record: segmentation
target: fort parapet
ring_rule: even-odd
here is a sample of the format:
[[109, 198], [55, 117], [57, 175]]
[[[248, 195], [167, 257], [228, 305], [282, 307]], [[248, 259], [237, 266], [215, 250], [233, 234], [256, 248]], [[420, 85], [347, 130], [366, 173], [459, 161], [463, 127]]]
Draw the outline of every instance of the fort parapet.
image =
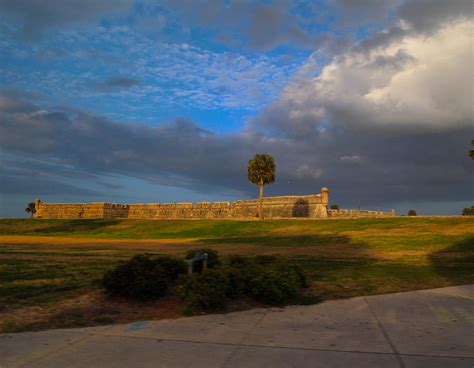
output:
[[[99, 202], [78, 204], [66, 203], [44, 203], [39, 200], [35, 201], [36, 209], [35, 218], [42, 219], [155, 219], [247, 219], [257, 218], [258, 208], [258, 199], [231, 202], [200, 202], [125, 204], [121, 204], [105, 202]], [[358, 217], [356, 212], [340, 212], [340, 214], [328, 209], [328, 188], [322, 188], [319, 194], [300, 196], [283, 196], [267, 197], [263, 199], [263, 205], [264, 217], [276, 219], [283, 218], [315, 218], [338, 217]], [[388, 212], [368, 211], [361, 211], [361, 217], [377, 217], [394, 215]], [[344, 211], [355, 211], [353, 210], [340, 210]]]

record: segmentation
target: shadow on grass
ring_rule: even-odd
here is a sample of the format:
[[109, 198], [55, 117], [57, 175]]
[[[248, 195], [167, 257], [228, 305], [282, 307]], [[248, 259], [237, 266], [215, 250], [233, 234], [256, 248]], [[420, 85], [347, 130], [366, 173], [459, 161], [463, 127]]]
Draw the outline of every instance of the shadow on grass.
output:
[[104, 219], [79, 219], [77, 220], [72, 220], [66, 221], [60, 224], [33, 230], [32, 232], [38, 235], [45, 235], [57, 233], [68, 233], [83, 232], [94, 231], [99, 229], [117, 224], [120, 221], [116, 220]]
[[474, 283], [474, 236], [471, 236], [458, 242], [447, 248], [441, 250], [437, 252], [431, 253], [428, 257], [436, 273], [444, 277], [452, 283], [455, 284], [463, 284]]
[[350, 237], [343, 235], [335, 235], [286, 235], [278, 236], [274, 235], [256, 236], [230, 237], [225, 237], [206, 239], [198, 239], [199, 242], [214, 244], [247, 244], [276, 247], [302, 247], [323, 246], [327, 247], [334, 246], [345, 246], [353, 248], [362, 249], [368, 248], [363, 242], [354, 242]]

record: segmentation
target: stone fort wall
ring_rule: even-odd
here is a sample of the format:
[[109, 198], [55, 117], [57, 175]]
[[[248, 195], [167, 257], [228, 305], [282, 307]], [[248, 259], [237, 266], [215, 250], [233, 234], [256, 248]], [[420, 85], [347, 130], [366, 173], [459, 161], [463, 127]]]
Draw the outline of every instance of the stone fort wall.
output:
[[[159, 203], [131, 204], [121, 204], [101, 202], [77, 204], [63, 203], [43, 203], [37, 199], [35, 218], [52, 219], [155, 219], [248, 219], [257, 217], [258, 209], [258, 199], [252, 200], [243, 200], [235, 202]], [[337, 213], [333, 210], [328, 210], [328, 188], [322, 188], [319, 194], [300, 196], [283, 196], [267, 197], [263, 199], [264, 218], [315, 218], [338, 217], [357, 217], [356, 212], [350, 212], [350, 215], [342, 211], [355, 211], [353, 210], [341, 210]], [[360, 211], [362, 217], [377, 217], [388, 216], [392, 213], [372, 211]]]

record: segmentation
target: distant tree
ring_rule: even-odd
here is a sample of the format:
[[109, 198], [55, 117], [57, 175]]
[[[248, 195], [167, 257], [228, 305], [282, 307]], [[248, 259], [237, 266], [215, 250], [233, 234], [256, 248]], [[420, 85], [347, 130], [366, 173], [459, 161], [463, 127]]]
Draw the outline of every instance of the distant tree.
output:
[[471, 148], [469, 154], [469, 156], [472, 157], [470, 158], [474, 160], [474, 139], [472, 140], [471, 141]]
[[417, 214], [416, 210], [411, 209], [411, 210], [408, 211], [407, 216], [417, 216]]
[[276, 169], [274, 160], [272, 156], [267, 154], [256, 154], [253, 159], [249, 160], [248, 165], [248, 178], [250, 182], [254, 184], [259, 185], [260, 189], [258, 215], [259, 219], [263, 220], [263, 210], [262, 206], [264, 190], [264, 185], [272, 183], [275, 181], [275, 173]]
[[339, 210], [339, 206], [336, 204], [332, 204], [330, 207], [331, 210]]
[[29, 203], [25, 209], [25, 210], [27, 213], [31, 213], [31, 217], [33, 217], [34, 213], [36, 213], [36, 207], [34, 202], [30, 202], [32, 203]]
[[465, 216], [474, 216], [474, 206], [469, 207], [471, 208], [468, 207], [463, 209], [462, 215]]

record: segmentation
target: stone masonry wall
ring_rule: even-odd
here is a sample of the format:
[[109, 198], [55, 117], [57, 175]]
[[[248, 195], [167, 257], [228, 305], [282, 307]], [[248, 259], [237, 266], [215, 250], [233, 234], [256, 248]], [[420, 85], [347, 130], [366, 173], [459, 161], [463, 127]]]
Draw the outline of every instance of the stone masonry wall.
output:
[[[248, 219], [257, 217], [258, 209], [258, 200], [254, 199], [234, 202], [160, 203], [130, 204], [118, 204], [103, 202], [80, 204], [54, 203], [43, 203], [39, 200], [35, 201], [37, 211], [34, 216], [35, 218], [52, 219], [97, 219], [102, 218], [111, 219], [115, 218], [128, 219]], [[264, 217], [268, 219], [289, 218], [348, 218], [371, 217], [390, 217], [395, 215], [394, 211], [388, 212], [361, 210], [328, 210], [328, 188], [322, 188], [319, 194], [300, 196], [280, 196], [264, 198], [263, 203]]]
[[391, 217], [395, 216], [395, 211], [393, 210], [389, 212], [378, 211], [366, 210], [342, 209], [336, 210], [328, 209], [327, 211], [328, 217], [333, 218], [356, 218], [367, 217], [374, 218], [387, 217]]
[[[258, 209], [258, 200], [245, 200], [234, 202], [206, 202], [188, 203], [134, 204], [128, 205], [128, 216], [125, 218], [134, 219], [215, 219], [238, 218], [253, 218], [257, 217]], [[327, 209], [327, 204], [322, 203], [321, 194], [316, 195], [302, 196], [267, 197], [263, 199], [264, 218], [314, 217], [326, 217]]]
[[36, 202], [36, 207], [37, 211], [34, 216], [36, 218], [59, 219], [64, 219], [87, 218], [91, 219], [98, 218], [104, 218], [104, 203], [73, 204], [63, 203], [40, 203]]
[[[157, 203], [135, 204], [117, 204], [102, 202], [83, 204], [44, 203], [36, 201], [37, 211], [34, 218], [55, 219], [104, 218], [153, 219], [222, 219], [245, 218], [256, 218], [258, 211], [258, 199], [233, 202], [208, 202], [186, 203]], [[301, 196], [288, 196], [268, 197], [263, 199], [264, 218], [288, 218], [295, 217], [318, 218], [327, 217], [328, 192], [327, 188], [322, 188], [320, 194]]]

